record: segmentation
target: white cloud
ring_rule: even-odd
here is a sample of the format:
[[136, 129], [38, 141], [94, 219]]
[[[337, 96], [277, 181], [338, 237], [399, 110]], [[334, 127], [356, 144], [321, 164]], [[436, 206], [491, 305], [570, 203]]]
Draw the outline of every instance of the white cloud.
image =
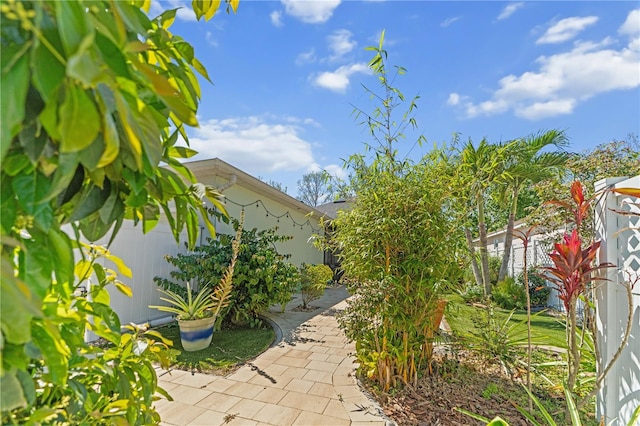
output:
[[316, 56], [315, 49], [313, 48], [307, 52], [303, 52], [297, 55], [295, 62], [296, 65], [300, 66], [305, 64], [312, 63], [316, 61]]
[[334, 10], [338, 7], [342, 0], [280, 0], [285, 7], [285, 12], [289, 15], [299, 19], [303, 22], [316, 24], [319, 23], [324, 23], [330, 19]]
[[631, 40], [629, 48], [636, 51], [640, 50], [640, 9], [635, 9], [630, 12], [626, 20], [623, 24], [618, 30], [619, 34], [630, 36]]
[[454, 106], [459, 104], [460, 102], [460, 95], [456, 93], [451, 93], [448, 98], [447, 103], [449, 105], [450, 105]]
[[347, 171], [341, 166], [334, 164], [329, 164], [324, 167], [324, 170], [330, 175], [339, 179], [343, 180], [347, 178], [348, 176]]
[[617, 31], [621, 34], [637, 37], [640, 33], [640, 9], [636, 9], [631, 11], [628, 15], [626, 20], [623, 24]]
[[271, 12], [270, 17], [272, 24], [277, 27], [281, 27], [283, 26], [282, 17], [282, 12], [280, 11], [275, 11]]
[[358, 43], [350, 38], [354, 35], [351, 32], [345, 29], [341, 29], [335, 31], [327, 37], [328, 45], [329, 50], [333, 52], [331, 59], [334, 60], [339, 59], [353, 50]]
[[440, 26], [444, 28], [448, 27], [455, 22], [461, 19], [461, 17], [457, 16], [459, 17], [455, 17], [449, 18], [445, 20], [440, 23]]
[[[621, 32], [630, 38], [626, 46], [615, 48], [616, 39], [608, 37], [598, 42], [584, 41], [576, 42], [571, 50], [553, 55], [539, 57], [536, 61], [537, 69], [524, 72], [519, 75], [507, 75], [498, 81], [498, 88], [488, 100], [477, 103], [472, 102], [468, 97], [453, 93], [448, 96], [447, 104], [461, 108], [467, 117], [486, 116], [512, 111], [516, 116], [532, 120], [571, 113], [578, 105], [599, 94], [616, 90], [637, 90], [640, 85], [640, 52], [637, 34], [627, 28], [625, 23]], [[630, 17], [638, 12], [632, 11]]]
[[500, 14], [497, 18], [499, 20], [503, 20], [508, 18], [519, 9], [524, 6], [524, 2], [519, 2], [515, 3], [512, 3], [508, 5], [502, 10]]
[[[311, 144], [300, 136], [302, 129], [299, 125], [291, 123], [291, 117], [286, 118], [280, 122], [268, 121], [263, 118], [252, 116], [219, 120], [215, 119], [201, 122], [201, 127], [194, 130], [193, 135], [190, 139], [191, 147], [200, 153], [194, 159], [201, 159], [218, 157], [231, 164], [254, 176], [280, 171], [297, 171], [304, 170], [314, 163]], [[299, 121], [305, 122], [306, 118]]]
[[317, 86], [339, 93], [344, 93], [350, 84], [350, 78], [353, 74], [360, 73], [367, 73], [370, 71], [365, 63], [354, 63], [354, 64], [342, 66], [332, 72], [323, 72], [311, 77], [313, 82]]
[[516, 116], [532, 120], [542, 119], [546, 117], [570, 114], [573, 110], [576, 104], [576, 99], [559, 99], [557, 100], [553, 100], [542, 102], [537, 102], [531, 105], [519, 109], [515, 111]]
[[544, 35], [535, 42], [538, 44], [560, 43], [572, 39], [587, 27], [597, 22], [599, 17], [593, 16], [587, 17], [573, 17], [560, 20], [555, 24], [548, 28]]

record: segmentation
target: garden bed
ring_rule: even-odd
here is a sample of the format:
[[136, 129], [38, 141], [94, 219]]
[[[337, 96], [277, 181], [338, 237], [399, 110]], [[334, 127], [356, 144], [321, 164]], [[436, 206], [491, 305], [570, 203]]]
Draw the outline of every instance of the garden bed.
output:
[[[485, 425], [455, 409], [460, 408], [488, 418], [493, 418], [498, 415], [512, 426], [529, 424], [515, 406], [527, 408], [527, 394], [522, 386], [513, 382], [496, 364], [488, 364], [474, 353], [462, 351], [455, 354], [436, 354], [436, 369], [432, 375], [421, 378], [415, 388], [407, 386], [401, 391], [382, 394], [365, 381], [365, 386], [376, 396], [386, 415], [400, 425], [452, 425]], [[534, 393], [553, 416], [558, 424], [563, 424], [564, 402], [561, 389], [557, 391], [534, 386]], [[597, 425], [593, 413], [582, 413], [584, 425]], [[548, 424], [538, 415], [541, 424]]]

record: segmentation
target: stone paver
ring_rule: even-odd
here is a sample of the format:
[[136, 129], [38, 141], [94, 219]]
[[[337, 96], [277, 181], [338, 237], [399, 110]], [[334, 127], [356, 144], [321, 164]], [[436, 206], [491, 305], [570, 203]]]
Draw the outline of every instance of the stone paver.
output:
[[311, 304], [318, 307], [314, 312], [300, 312], [291, 310], [300, 304], [299, 297], [290, 302], [283, 314], [278, 305], [265, 315], [279, 327], [281, 341], [227, 377], [222, 377], [176, 370], [169, 371], [158, 370], [159, 382], [175, 400], [169, 401], [162, 399], [156, 402], [156, 407], [161, 416], [163, 425], [189, 426], [204, 425], [267, 425], [290, 426], [339, 425], [390, 425], [394, 424], [383, 416], [379, 407], [363, 393], [354, 377], [355, 366], [352, 354], [355, 350], [354, 345], [346, 340], [335, 319], [335, 313], [345, 308], [348, 295], [343, 287], [326, 289], [325, 296]]

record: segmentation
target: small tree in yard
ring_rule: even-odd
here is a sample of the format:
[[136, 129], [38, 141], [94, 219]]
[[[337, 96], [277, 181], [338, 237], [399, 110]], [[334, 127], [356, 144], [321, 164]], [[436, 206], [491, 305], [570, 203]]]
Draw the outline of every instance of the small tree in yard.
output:
[[[438, 161], [426, 159], [420, 165], [412, 165], [405, 161], [397, 161], [395, 144], [408, 126], [415, 127], [415, 97], [409, 104], [408, 110], [396, 120], [394, 110], [406, 100], [398, 89], [392, 86], [395, 76], [390, 76], [386, 67], [387, 52], [382, 48], [383, 34], [379, 46], [367, 48], [376, 54], [368, 65], [378, 78], [382, 94], [366, 89], [380, 104], [370, 115], [356, 107], [356, 117], [364, 117], [363, 121], [377, 145], [373, 147], [375, 157], [368, 165], [361, 155], [352, 156], [348, 164], [353, 170], [352, 182], [356, 195], [353, 208], [347, 212], [341, 211], [332, 223], [335, 228], [331, 241], [339, 248], [339, 257], [346, 276], [350, 278], [349, 288], [354, 294], [347, 308], [339, 317], [339, 322], [348, 337], [356, 342], [357, 354], [361, 372], [376, 380], [384, 391], [400, 384], [415, 383], [420, 375], [430, 370], [434, 335], [444, 308], [440, 297], [461, 271], [455, 260], [459, 245], [451, 218], [445, 211], [448, 195], [440, 179], [443, 171]], [[406, 71], [398, 66], [395, 71], [400, 75]]]
[[300, 268], [300, 289], [303, 305], [303, 309], [308, 309], [309, 305], [312, 301], [316, 300], [322, 296], [328, 283], [332, 278], [333, 274], [332, 270], [327, 265], [319, 264], [316, 265], [302, 264]]

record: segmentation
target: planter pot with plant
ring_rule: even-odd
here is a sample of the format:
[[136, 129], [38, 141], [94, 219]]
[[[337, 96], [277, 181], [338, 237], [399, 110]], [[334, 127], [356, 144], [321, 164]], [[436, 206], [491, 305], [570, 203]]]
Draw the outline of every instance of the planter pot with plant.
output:
[[168, 303], [168, 306], [149, 306], [158, 310], [175, 314], [179, 325], [182, 345], [185, 351], [197, 351], [207, 348], [211, 342], [215, 324], [222, 310], [229, 305], [233, 284], [233, 276], [235, 265], [239, 250], [243, 218], [242, 216], [236, 236], [232, 242], [232, 258], [217, 286], [213, 291], [210, 286], [203, 286], [199, 292], [194, 296], [188, 280], [186, 284], [186, 296], [177, 293], [166, 289], [158, 289], [165, 297], [159, 299]]

